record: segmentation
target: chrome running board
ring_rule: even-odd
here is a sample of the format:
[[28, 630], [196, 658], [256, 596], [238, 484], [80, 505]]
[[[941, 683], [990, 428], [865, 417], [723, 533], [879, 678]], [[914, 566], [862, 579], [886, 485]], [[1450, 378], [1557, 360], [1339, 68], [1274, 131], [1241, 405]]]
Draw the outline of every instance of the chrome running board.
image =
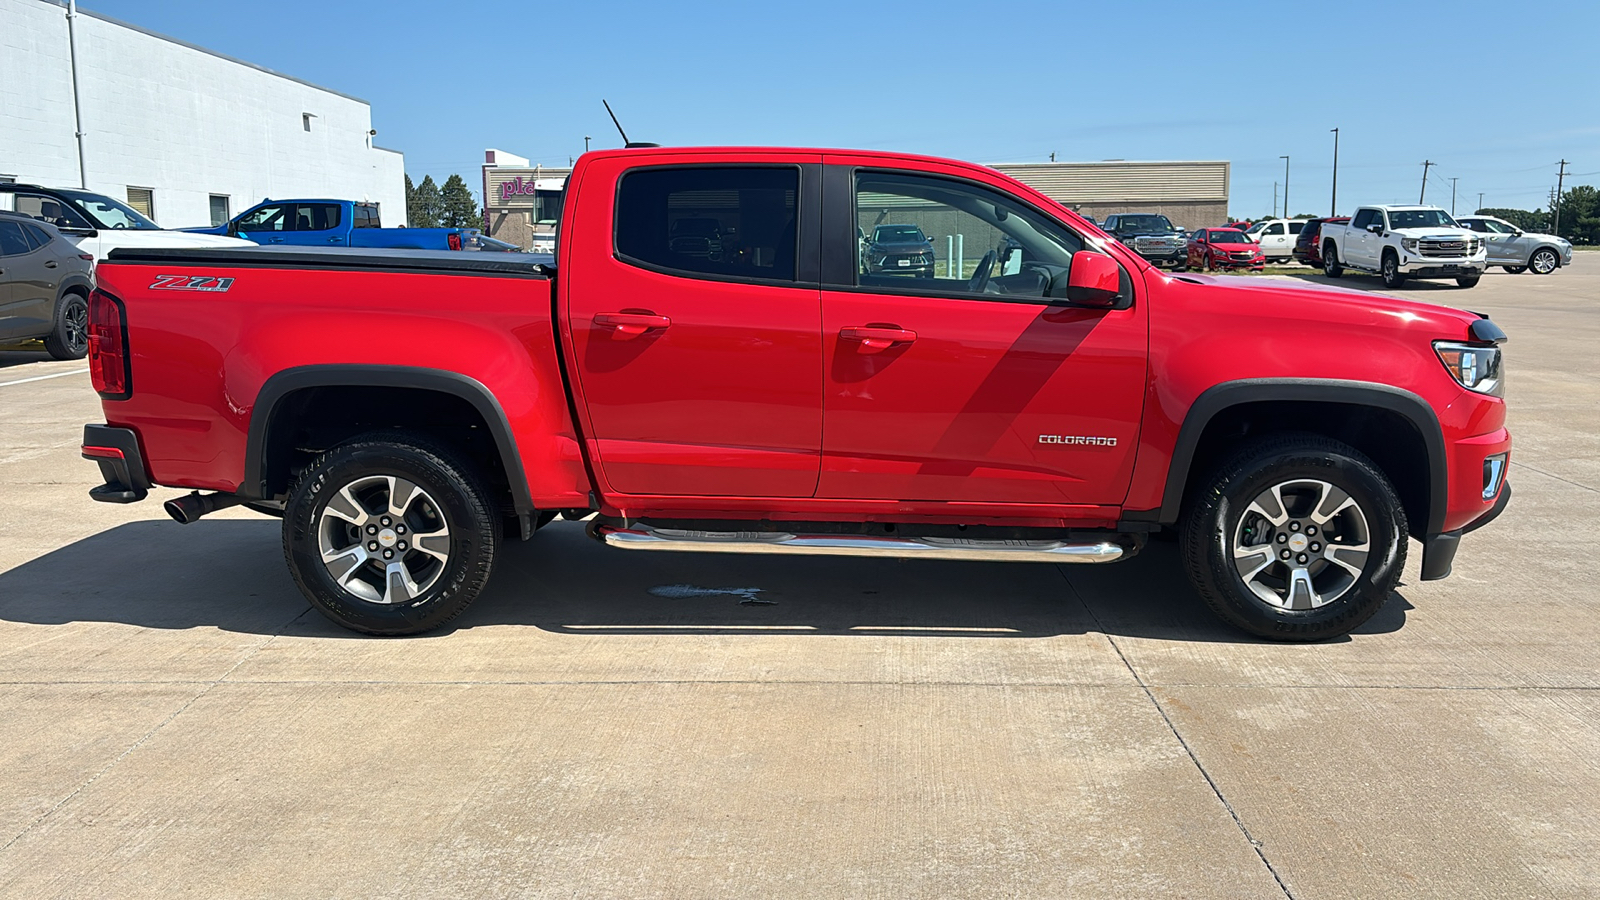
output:
[[599, 524], [594, 533], [610, 546], [633, 550], [659, 550], [696, 552], [854, 556], [941, 559], [949, 560], [1066, 563], [1101, 563], [1119, 560], [1128, 552], [1121, 544], [1110, 541], [1076, 543], [1050, 540], [986, 540], [955, 538], [806, 534], [775, 532], [720, 532], [654, 528], [644, 523], [625, 528]]

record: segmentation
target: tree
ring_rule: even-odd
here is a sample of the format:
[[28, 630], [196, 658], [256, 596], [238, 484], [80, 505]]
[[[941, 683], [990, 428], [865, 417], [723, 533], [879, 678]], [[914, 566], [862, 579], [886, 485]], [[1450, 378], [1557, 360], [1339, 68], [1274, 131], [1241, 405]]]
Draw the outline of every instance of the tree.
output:
[[459, 174], [452, 174], [445, 182], [440, 197], [440, 225], [444, 227], [457, 228], [478, 228], [482, 226], [483, 215], [469, 188]]
[[1477, 210], [1475, 214], [1500, 218], [1525, 231], [1536, 233], [1547, 232], [1550, 226], [1549, 214], [1541, 210], [1536, 209], [1532, 211], [1512, 208], [1486, 208]]
[[1563, 192], [1560, 200], [1559, 235], [1579, 244], [1591, 244], [1600, 243], [1600, 192], [1592, 186], [1576, 186]]
[[409, 227], [420, 228], [438, 228], [442, 210], [442, 196], [431, 176], [425, 176], [421, 183], [408, 193], [407, 216]]

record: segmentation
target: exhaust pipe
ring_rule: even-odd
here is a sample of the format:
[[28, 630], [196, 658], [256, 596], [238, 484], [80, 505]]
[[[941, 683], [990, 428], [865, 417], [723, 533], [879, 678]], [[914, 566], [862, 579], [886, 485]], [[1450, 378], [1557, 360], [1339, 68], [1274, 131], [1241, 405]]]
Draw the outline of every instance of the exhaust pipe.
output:
[[235, 494], [216, 492], [203, 495], [196, 491], [187, 495], [167, 501], [163, 504], [163, 508], [173, 519], [181, 524], [190, 524], [211, 513], [237, 505], [244, 501]]

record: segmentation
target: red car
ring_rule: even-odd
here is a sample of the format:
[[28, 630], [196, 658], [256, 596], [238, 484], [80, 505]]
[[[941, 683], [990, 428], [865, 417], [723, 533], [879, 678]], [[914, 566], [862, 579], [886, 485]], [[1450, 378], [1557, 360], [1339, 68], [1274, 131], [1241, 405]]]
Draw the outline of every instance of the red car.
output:
[[1262, 270], [1265, 265], [1264, 257], [1259, 247], [1242, 232], [1231, 228], [1211, 228], [1198, 230], [1191, 235], [1188, 246], [1189, 268], [1205, 270], [1243, 268]]
[[[1356, 291], [1166, 274], [1046, 195], [983, 166], [919, 156], [831, 150], [641, 147], [584, 154], [569, 179], [555, 267], [505, 254], [279, 249], [118, 251], [99, 266], [90, 308], [90, 363], [105, 422], [86, 426], [83, 453], [101, 468], [95, 500], [138, 502], [158, 485], [194, 489], [165, 503], [182, 523], [235, 504], [283, 518], [282, 548], [296, 585], [332, 621], [367, 634], [411, 634], [438, 627], [463, 612], [489, 581], [502, 541], [527, 538], [555, 516], [584, 520], [593, 539], [623, 551], [795, 554], [1092, 564], [1134, 557], [1153, 531], [1176, 530], [1195, 590], [1220, 617], [1253, 634], [1288, 641], [1341, 636], [1375, 614], [1400, 579], [1411, 536], [1422, 542], [1421, 579], [1445, 578], [1462, 535], [1494, 518], [1509, 500], [1499, 327], [1472, 312]], [[856, 229], [914, 218], [952, 258], [924, 279], [864, 267]], [[716, 218], [720, 253], [674, 240], [675, 221]], [[227, 592], [227, 572], [196, 558]]]

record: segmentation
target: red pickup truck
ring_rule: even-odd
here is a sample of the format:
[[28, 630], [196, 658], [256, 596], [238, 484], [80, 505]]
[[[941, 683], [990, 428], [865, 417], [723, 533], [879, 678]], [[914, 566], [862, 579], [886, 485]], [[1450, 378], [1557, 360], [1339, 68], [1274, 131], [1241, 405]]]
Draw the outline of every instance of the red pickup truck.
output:
[[[86, 426], [83, 454], [101, 465], [96, 500], [136, 502], [154, 485], [199, 489], [165, 504], [182, 523], [235, 503], [281, 517], [288, 566], [307, 597], [337, 623], [374, 635], [419, 633], [452, 619], [485, 587], [501, 540], [527, 537], [556, 515], [588, 519], [591, 536], [621, 550], [862, 555], [1097, 564], [1134, 556], [1153, 532], [1175, 533], [1196, 591], [1226, 621], [1268, 639], [1316, 640], [1346, 633], [1375, 613], [1400, 578], [1410, 535], [1423, 544], [1422, 578], [1446, 577], [1461, 535], [1491, 520], [1509, 500], [1499, 329], [1485, 317], [1435, 305], [1276, 281], [1163, 273], [1059, 203], [986, 167], [919, 156], [830, 150], [640, 148], [584, 154], [568, 180], [555, 266], [477, 255], [365, 251], [121, 250], [101, 265], [91, 305], [91, 364], [106, 423]], [[858, 236], [886, 223], [918, 227], [935, 249], [932, 271], [863, 266]], [[715, 219], [717, 242], [674, 240], [677, 221]]]

